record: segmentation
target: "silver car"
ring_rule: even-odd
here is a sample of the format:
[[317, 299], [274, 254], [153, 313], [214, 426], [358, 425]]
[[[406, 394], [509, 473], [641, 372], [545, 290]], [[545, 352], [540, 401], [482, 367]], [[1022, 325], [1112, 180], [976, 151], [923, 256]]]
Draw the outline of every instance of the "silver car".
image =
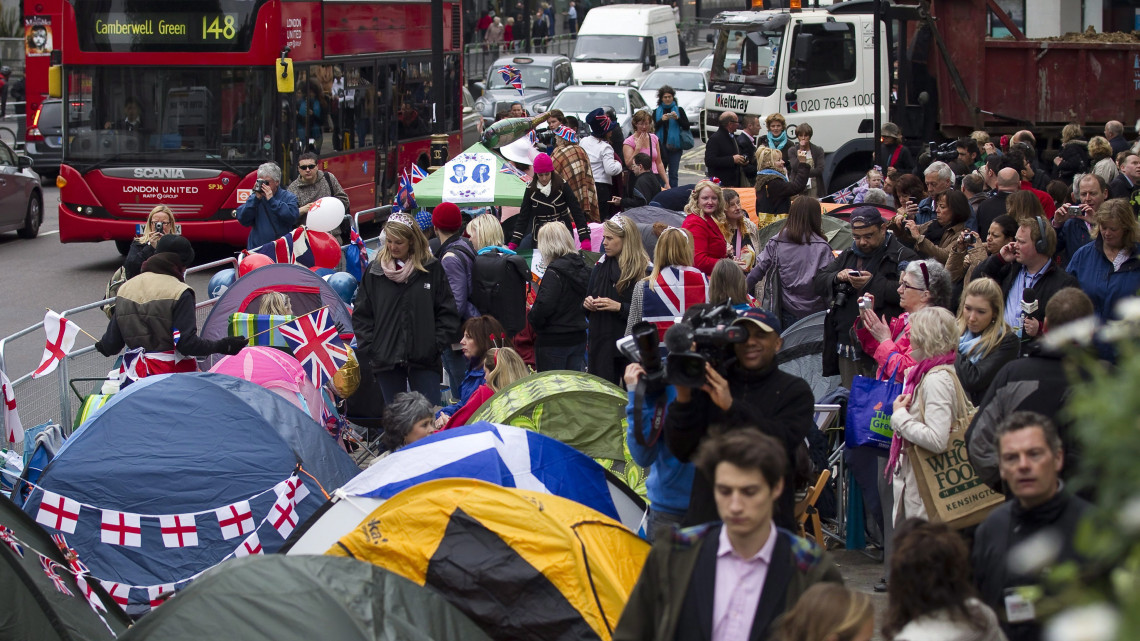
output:
[[9, 145], [0, 140], [0, 232], [16, 231], [19, 237], [29, 239], [37, 236], [44, 217], [43, 196], [40, 184], [40, 176], [31, 169], [32, 160], [26, 155], [17, 155]]
[[610, 86], [592, 85], [570, 87], [558, 95], [550, 105], [549, 109], [560, 109], [565, 115], [576, 117], [584, 128], [586, 115], [595, 109], [601, 107], [613, 107], [617, 115], [617, 120], [624, 135], [628, 137], [632, 132], [632, 116], [635, 111], [648, 108], [640, 93], [634, 88], [626, 86]]
[[694, 133], [699, 130], [700, 115], [703, 108], [708, 85], [709, 71], [696, 67], [663, 67], [652, 72], [641, 85], [639, 90], [644, 101], [654, 109], [657, 104], [657, 90], [666, 84], [675, 90], [675, 100], [685, 112]]

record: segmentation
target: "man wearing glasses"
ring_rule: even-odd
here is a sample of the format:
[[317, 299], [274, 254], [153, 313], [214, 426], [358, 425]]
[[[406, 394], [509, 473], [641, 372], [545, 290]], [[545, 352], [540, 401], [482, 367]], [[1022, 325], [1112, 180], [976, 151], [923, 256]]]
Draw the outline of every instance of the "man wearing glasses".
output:
[[[323, 197], [331, 196], [337, 199], [344, 205], [346, 213], [349, 212], [349, 199], [336, 177], [329, 172], [318, 169], [318, 156], [311, 152], [306, 152], [300, 156], [298, 163], [299, 177], [288, 185], [287, 190], [297, 197], [300, 215], [297, 225], [304, 225], [306, 221], [306, 215], [314, 202]], [[341, 237], [341, 229], [335, 229], [330, 232], [343, 246], [345, 239]]]
[[749, 158], [741, 152], [735, 136], [740, 123], [739, 118], [733, 111], [724, 111], [719, 118], [719, 129], [711, 136], [706, 144], [704, 158], [707, 176], [720, 180], [720, 186], [724, 188], [740, 187], [744, 184], [742, 174]]

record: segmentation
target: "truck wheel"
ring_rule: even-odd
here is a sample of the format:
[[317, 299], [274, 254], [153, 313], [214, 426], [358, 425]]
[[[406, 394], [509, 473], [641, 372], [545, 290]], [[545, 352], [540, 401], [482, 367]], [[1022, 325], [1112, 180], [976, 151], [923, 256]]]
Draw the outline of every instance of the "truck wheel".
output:
[[130, 248], [131, 240], [114, 240], [117, 249], [121, 255], [126, 256], [129, 252]]
[[43, 211], [42, 204], [35, 196], [29, 200], [25, 221], [25, 226], [17, 231], [18, 237], [26, 239], [31, 239], [36, 237], [43, 221]]

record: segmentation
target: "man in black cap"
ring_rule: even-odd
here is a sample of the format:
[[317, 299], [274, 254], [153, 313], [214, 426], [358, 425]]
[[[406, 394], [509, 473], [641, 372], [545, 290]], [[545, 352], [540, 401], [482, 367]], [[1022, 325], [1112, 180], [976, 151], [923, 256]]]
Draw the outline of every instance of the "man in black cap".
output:
[[128, 350], [142, 349], [145, 366], [135, 369], [131, 377], [176, 372], [190, 372], [198, 370], [194, 357], [217, 353], [236, 354], [248, 343], [245, 337], [226, 337], [216, 341], [203, 339], [197, 335], [194, 290], [184, 282], [185, 269], [194, 261], [194, 251], [189, 241], [180, 235], [165, 235], [158, 241], [155, 254], [143, 264], [141, 273], [123, 284], [118, 292], [113, 316], [102, 338], [94, 346], [104, 356], [114, 356], [125, 346]]
[[853, 244], [839, 255], [837, 259], [815, 276], [813, 284], [816, 294], [831, 301], [824, 330], [823, 375], [841, 375], [843, 385], [848, 388], [856, 375], [874, 376], [874, 362], [862, 350], [851, 331], [859, 314], [859, 299], [868, 294], [873, 296], [875, 315], [891, 318], [902, 313], [898, 289], [902, 263], [918, 259], [917, 254], [898, 241], [887, 229], [881, 210], [872, 205], [856, 208], [851, 217]]

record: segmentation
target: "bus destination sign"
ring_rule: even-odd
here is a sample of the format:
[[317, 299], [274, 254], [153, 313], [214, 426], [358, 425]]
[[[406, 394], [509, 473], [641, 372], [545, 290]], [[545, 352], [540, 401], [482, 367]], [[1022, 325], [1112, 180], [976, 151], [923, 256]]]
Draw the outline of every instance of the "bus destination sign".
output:
[[99, 15], [93, 22], [91, 42], [112, 45], [135, 44], [177, 44], [192, 45], [233, 43], [238, 35], [239, 24], [237, 14], [219, 13], [165, 13], [143, 14], [132, 12]]

